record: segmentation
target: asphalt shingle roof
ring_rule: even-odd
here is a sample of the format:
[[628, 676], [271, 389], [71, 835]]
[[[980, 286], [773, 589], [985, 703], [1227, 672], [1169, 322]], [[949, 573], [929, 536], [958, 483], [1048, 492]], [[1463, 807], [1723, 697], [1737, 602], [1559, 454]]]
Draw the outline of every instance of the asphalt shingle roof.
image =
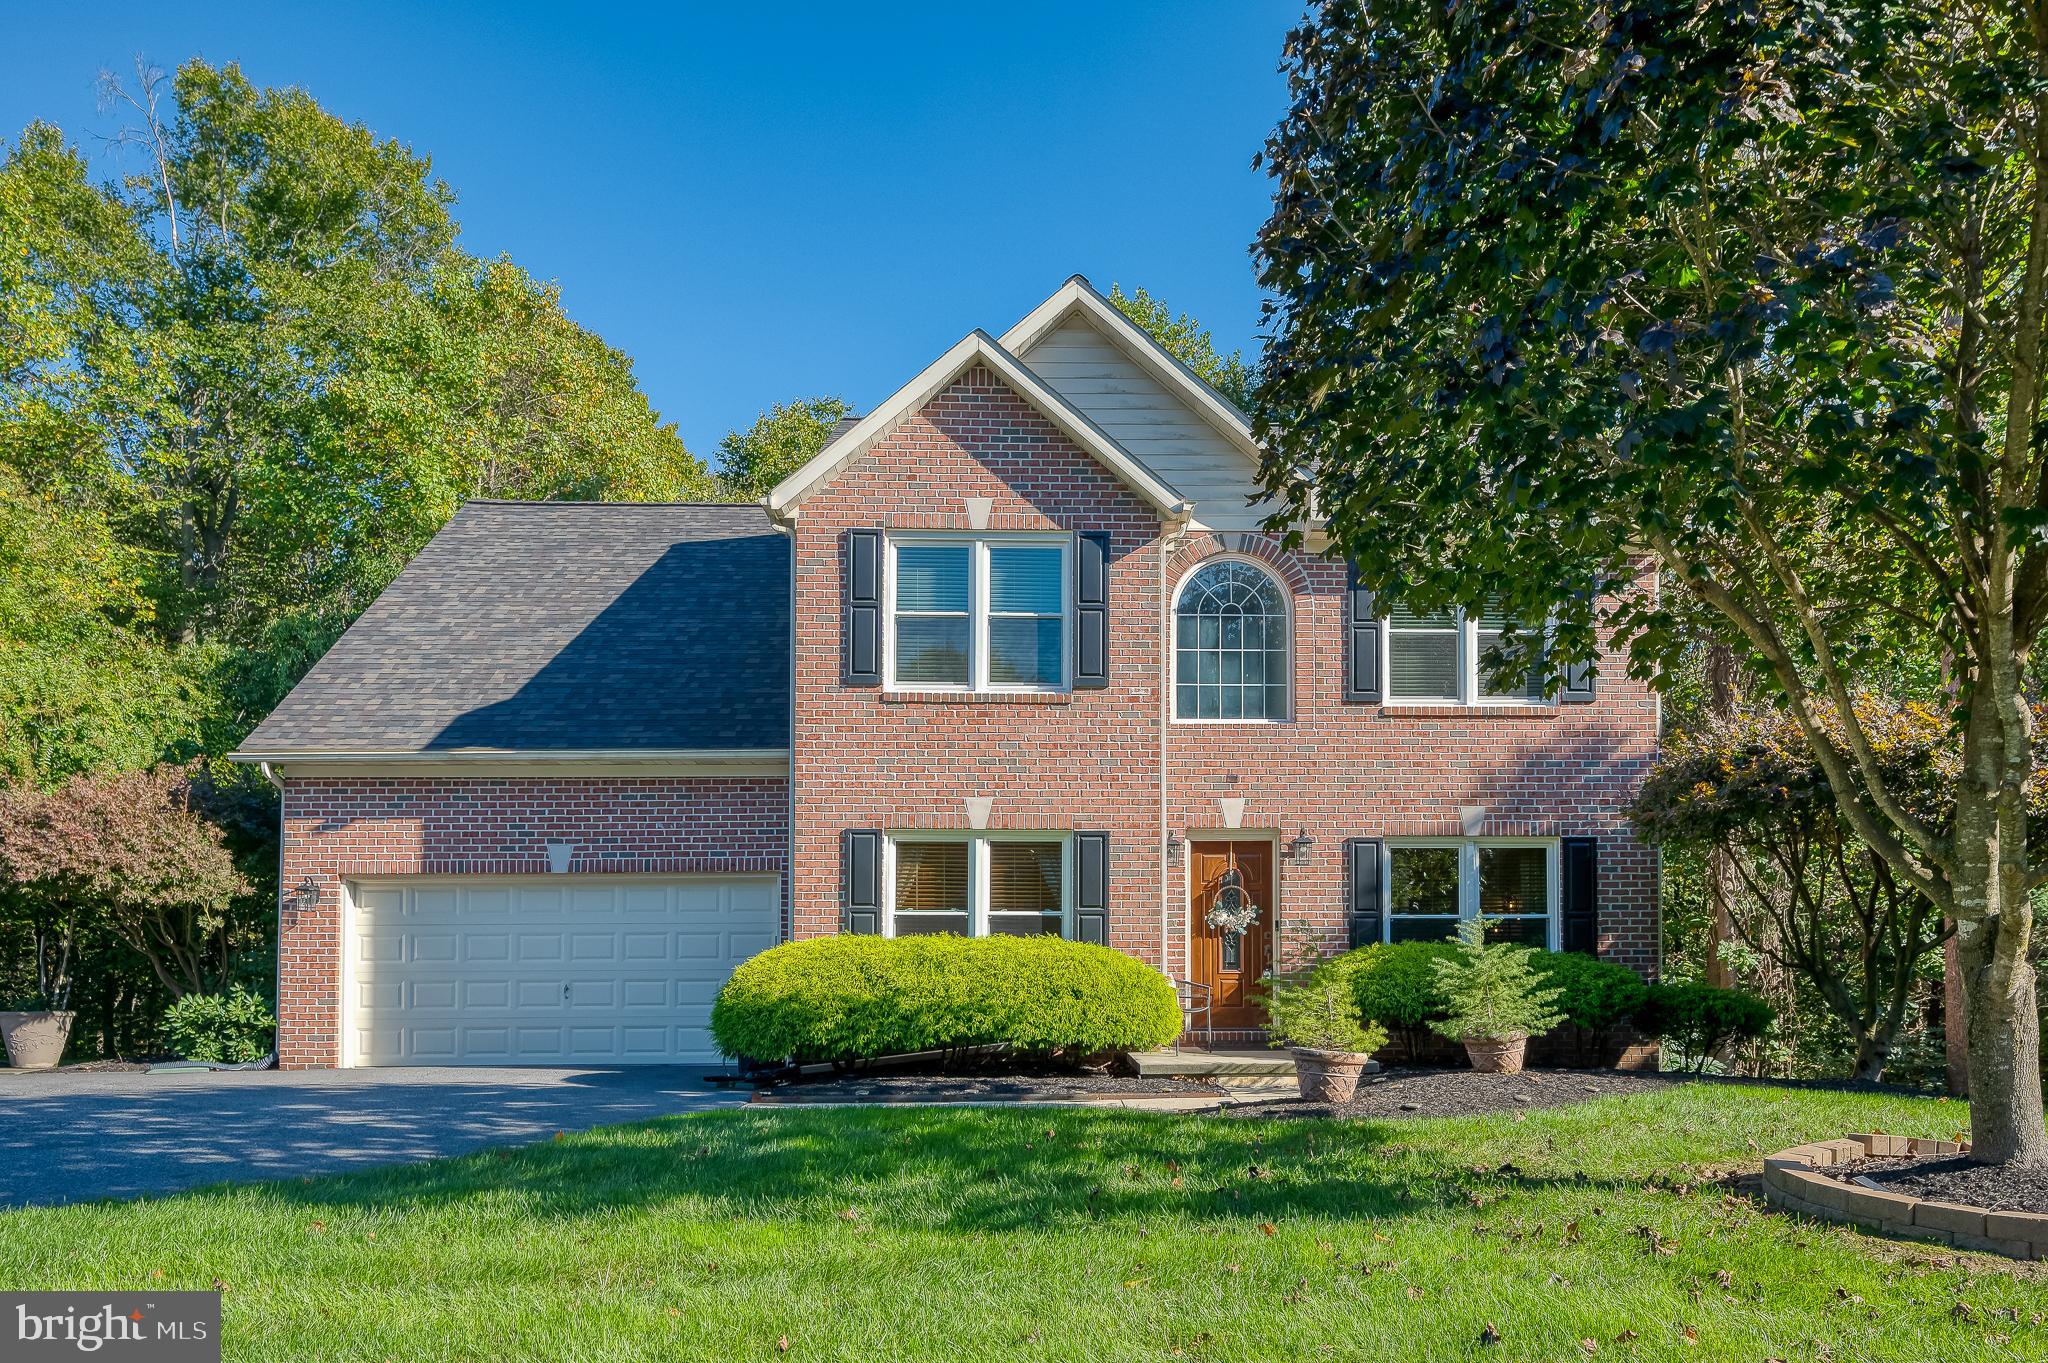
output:
[[245, 752], [418, 752], [480, 749], [530, 751], [606, 749], [781, 749], [789, 743], [789, 544], [756, 505], [537, 503], [477, 501], [466, 504], [242, 745]]

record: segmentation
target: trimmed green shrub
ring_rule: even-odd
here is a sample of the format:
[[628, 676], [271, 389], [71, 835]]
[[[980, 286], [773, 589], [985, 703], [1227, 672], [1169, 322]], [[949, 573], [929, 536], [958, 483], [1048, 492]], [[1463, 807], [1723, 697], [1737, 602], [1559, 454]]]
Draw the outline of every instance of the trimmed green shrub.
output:
[[164, 1014], [163, 1029], [172, 1050], [182, 1059], [222, 1063], [244, 1063], [261, 1059], [272, 1051], [276, 1021], [260, 996], [238, 984], [224, 994], [188, 994], [171, 1004]]
[[1448, 942], [1410, 942], [1394, 944], [1374, 944], [1355, 949], [1339, 957], [1352, 981], [1362, 1017], [1398, 1031], [1419, 1029], [1446, 1015], [1446, 1007], [1435, 978], [1433, 962], [1455, 958], [1455, 947]]
[[711, 1033], [724, 1053], [757, 1061], [837, 1061], [976, 1046], [1007, 1045], [1023, 1053], [1073, 1056], [1159, 1047], [1178, 1038], [1181, 1008], [1173, 985], [1157, 972], [1118, 951], [1049, 937], [965, 938], [932, 934], [900, 939], [840, 935], [779, 945], [742, 964], [721, 991], [712, 1010]]
[[1660, 984], [1648, 987], [1645, 1001], [1638, 1013], [1638, 1023], [1646, 1033], [1671, 1043], [1695, 1070], [1703, 1068], [1707, 1058], [1727, 1044], [1759, 1040], [1768, 1032], [1776, 1016], [1766, 1001], [1743, 991], [1697, 984]]
[[1618, 1024], [1632, 1020], [1645, 1001], [1648, 987], [1638, 974], [1624, 967], [1581, 952], [1538, 952], [1530, 962], [1548, 984], [1563, 989], [1556, 1002], [1567, 1023], [1590, 1032], [1603, 1033]]

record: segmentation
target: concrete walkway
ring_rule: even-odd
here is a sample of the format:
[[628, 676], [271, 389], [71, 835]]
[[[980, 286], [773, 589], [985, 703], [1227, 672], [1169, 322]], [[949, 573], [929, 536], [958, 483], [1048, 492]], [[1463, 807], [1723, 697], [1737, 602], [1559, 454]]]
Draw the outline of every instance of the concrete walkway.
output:
[[700, 1066], [596, 1070], [431, 1068], [177, 1074], [24, 1072], [0, 1068], [0, 1207], [160, 1194], [216, 1182], [272, 1179], [412, 1162], [489, 1147], [548, 1140], [555, 1132], [743, 1104], [748, 1090], [730, 1094], [703, 1083]]

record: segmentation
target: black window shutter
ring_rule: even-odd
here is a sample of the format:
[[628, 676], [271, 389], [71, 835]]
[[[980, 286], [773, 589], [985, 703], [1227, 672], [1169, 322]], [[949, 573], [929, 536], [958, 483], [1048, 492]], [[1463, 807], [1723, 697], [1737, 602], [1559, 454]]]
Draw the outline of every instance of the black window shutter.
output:
[[881, 932], [881, 886], [882, 834], [875, 830], [845, 830], [842, 835], [842, 889], [843, 931], [852, 934], [876, 935]]
[[1342, 700], [1347, 703], [1382, 703], [1381, 625], [1372, 593], [1359, 585], [1354, 564], [1347, 563], [1345, 642], [1345, 673]]
[[855, 530], [846, 532], [844, 554], [845, 596], [842, 683], [850, 687], [869, 687], [881, 685], [881, 532], [872, 530]]
[[1384, 842], [1378, 839], [1354, 838], [1345, 842], [1346, 900], [1349, 945], [1355, 947], [1380, 942], [1382, 938], [1383, 903], [1382, 897]]
[[1560, 700], [1565, 703], [1589, 703], [1595, 699], [1595, 680], [1590, 662], [1572, 663], [1565, 668], [1563, 684], [1560, 694]]
[[1074, 569], [1075, 637], [1074, 689], [1100, 689], [1108, 687], [1107, 573], [1110, 543], [1107, 533], [1083, 532], [1076, 535]]
[[1564, 950], [1596, 955], [1598, 946], [1597, 839], [1590, 837], [1566, 837], [1561, 840], [1562, 924], [1562, 946]]
[[1075, 941], [1107, 946], [1109, 838], [1107, 832], [1076, 832], [1072, 839], [1075, 862]]

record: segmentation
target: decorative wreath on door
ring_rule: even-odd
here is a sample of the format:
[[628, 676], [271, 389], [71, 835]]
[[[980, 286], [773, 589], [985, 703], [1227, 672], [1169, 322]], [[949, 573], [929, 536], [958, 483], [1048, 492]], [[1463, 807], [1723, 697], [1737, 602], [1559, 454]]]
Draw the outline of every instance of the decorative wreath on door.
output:
[[1260, 909], [1244, 893], [1240, 871], [1234, 866], [1225, 871], [1204, 921], [1210, 927], [1231, 936], [1242, 936], [1251, 924], [1258, 919]]

